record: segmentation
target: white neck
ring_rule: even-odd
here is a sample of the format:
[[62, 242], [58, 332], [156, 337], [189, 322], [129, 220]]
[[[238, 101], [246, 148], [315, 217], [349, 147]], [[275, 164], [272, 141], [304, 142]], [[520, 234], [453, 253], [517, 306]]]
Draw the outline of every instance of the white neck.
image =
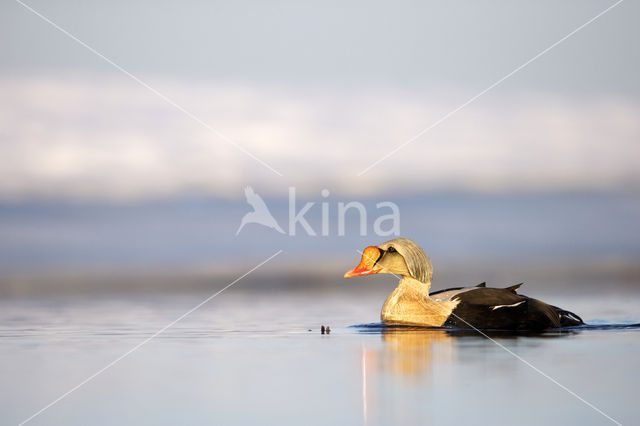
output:
[[399, 288], [403, 288], [401, 287], [412, 289], [419, 292], [425, 296], [425, 297], [429, 298], [429, 292], [431, 284], [430, 282], [424, 283], [414, 278], [407, 276], [403, 276], [399, 283]]
[[381, 319], [385, 324], [408, 325], [415, 325], [437, 327], [442, 326], [447, 320], [453, 310], [459, 302], [453, 302], [449, 300], [442, 301], [431, 299], [429, 296], [430, 282], [424, 283], [411, 277], [404, 276], [400, 281], [398, 287], [389, 295], [382, 308]]

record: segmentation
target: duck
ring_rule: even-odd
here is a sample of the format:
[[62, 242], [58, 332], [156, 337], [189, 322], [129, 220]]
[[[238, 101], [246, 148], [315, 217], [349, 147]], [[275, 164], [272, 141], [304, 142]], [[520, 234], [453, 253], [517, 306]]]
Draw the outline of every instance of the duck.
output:
[[527, 296], [517, 293], [522, 283], [503, 288], [487, 287], [485, 282], [472, 287], [458, 287], [430, 292], [433, 275], [433, 267], [430, 258], [416, 242], [407, 238], [396, 238], [376, 246], [368, 246], [363, 250], [361, 261], [357, 267], [345, 273], [344, 278], [350, 278], [382, 273], [394, 275], [400, 279], [399, 284], [386, 300], [381, 311], [381, 320], [384, 325], [403, 326], [441, 327], [486, 330], [520, 330], [537, 331], [583, 325], [582, 319], [576, 314]]

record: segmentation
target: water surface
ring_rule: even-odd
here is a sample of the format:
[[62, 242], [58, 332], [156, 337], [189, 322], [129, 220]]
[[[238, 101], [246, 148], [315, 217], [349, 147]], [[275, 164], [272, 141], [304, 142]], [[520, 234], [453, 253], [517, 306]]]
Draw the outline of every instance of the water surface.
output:
[[[102, 425], [247, 424], [451, 424], [613, 424], [612, 421], [527, 365], [529, 363], [622, 424], [635, 424], [639, 409], [635, 401], [640, 364], [640, 331], [637, 327], [580, 329], [529, 336], [493, 333], [490, 340], [474, 332], [459, 333], [445, 330], [354, 327], [350, 325], [377, 321], [382, 300], [376, 295], [276, 291], [257, 293], [230, 288], [33, 419], [28, 424]], [[0, 301], [0, 423], [9, 425], [21, 422], [204, 300], [210, 293], [13, 298]], [[565, 296], [552, 300], [562, 306], [574, 310], [592, 324], [638, 323], [640, 298], [634, 293], [620, 295], [594, 296], [575, 299]], [[331, 335], [320, 335], [321, 324], [331, 325]]]

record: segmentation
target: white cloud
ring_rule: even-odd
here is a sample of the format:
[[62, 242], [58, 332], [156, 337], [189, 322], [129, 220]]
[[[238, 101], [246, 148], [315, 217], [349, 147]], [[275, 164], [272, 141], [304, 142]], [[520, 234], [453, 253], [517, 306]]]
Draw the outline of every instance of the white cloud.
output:
[[218, 195], [240, 197], [243, 184], [257, 185], [262, 191], [285, 195], [288, 184], [316, 193], [322, 188], [358, 195], [383, 191], [453, 189], [492, 191], [510, 190], [609, 189], [636, 187], [640, 180], [637, 160], [640, 156], [640, 105], [627, 99], [598, 97], [579, 99], [536, 93], [501, 96], [499, 90], [490, 93], [358, 178], [357, 173], [474, 94], [458, 90], [435, 93], [412, 93], [373, 89], [369, 91], [323, 91], [319, 89], [259, 87], [234, 84], [156, 80], [150, 84], [284, 174], [280, 178], [144, 88], [128, 80], [98, 75], [56, 77], [0, 77], [0, 199], [46, 196], [51, 197], [121, 199], [165, 196], [193, 189]]

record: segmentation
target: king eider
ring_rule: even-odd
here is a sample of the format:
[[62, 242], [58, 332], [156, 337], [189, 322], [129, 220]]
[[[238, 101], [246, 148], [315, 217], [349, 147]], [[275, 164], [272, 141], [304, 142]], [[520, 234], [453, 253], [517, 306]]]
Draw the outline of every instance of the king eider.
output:
[[471, 287], [451, 288], [429, 293], [433, 274], [433, 266], [427, 254], [414, 241], [404, 238], [397, 238], [376, 246], [369, 246], [364, 250], [360, 264], [354, 269], [344, 274], [346, 278], [382, 273], [392, 274], [401, 277], [398, 287], [389, 296], [382, 307], [381, 320], [386, 325], [400, 325], [508, 330], [542, 330], [583, 324], [582, 319], [575, 314], [535, 299], [516, 293], [521, 284], [505, 288], [487, 288], [484, 283]]

